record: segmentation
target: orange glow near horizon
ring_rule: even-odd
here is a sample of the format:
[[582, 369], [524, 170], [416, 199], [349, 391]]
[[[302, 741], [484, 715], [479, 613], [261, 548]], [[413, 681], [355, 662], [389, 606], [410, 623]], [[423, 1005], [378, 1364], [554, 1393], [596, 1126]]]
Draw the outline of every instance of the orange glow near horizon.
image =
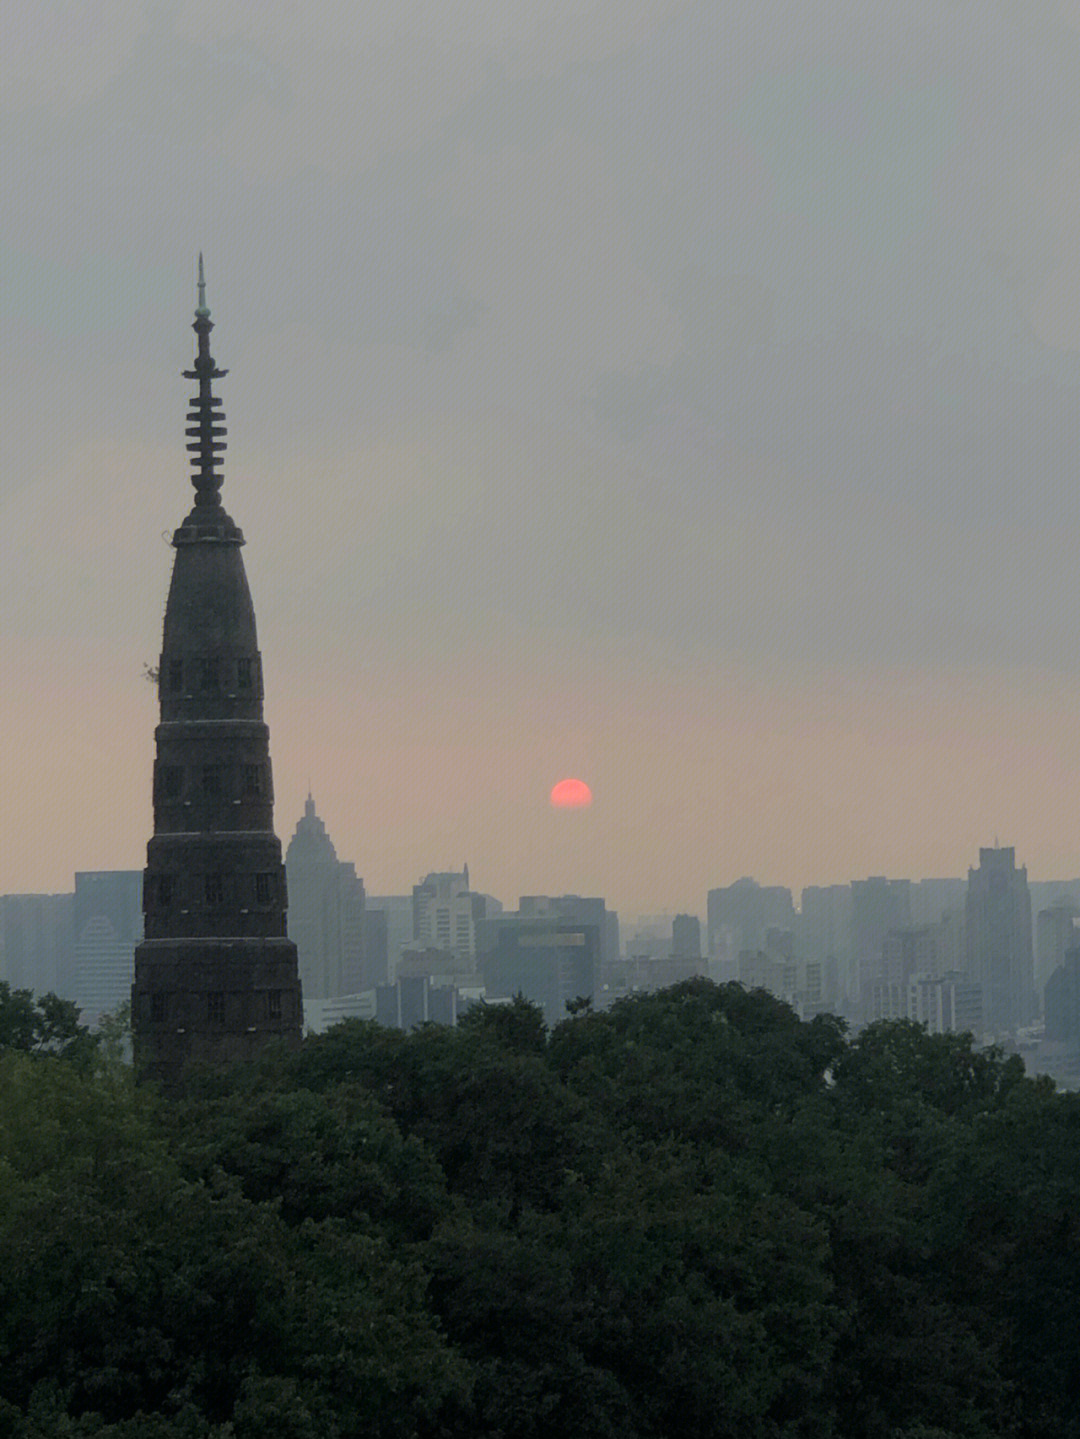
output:
[[569, 777], [558, 782], [551, 790], [550, 803], [554, 808], [579, 808], [591, 805], [593, 796], [590, 787], [582, 780]]

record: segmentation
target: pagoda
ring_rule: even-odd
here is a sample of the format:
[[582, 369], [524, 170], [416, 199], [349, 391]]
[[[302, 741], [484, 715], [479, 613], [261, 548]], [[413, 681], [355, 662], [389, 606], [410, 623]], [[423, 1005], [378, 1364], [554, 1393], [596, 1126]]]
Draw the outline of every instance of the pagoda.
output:
[[144, 938], [136, 949], [132, 1012], [136, 1066], [141, 1078], [159, 1081], [167, 1091], [178, 1091], [189, 1065], [222, 1067], [250, 1059], [270, 1042], [300, 1043], [302, 1006], [296, 945], [286, 936], [286, 883], [280, 843], [274, 832], [269, 733], [263, 718], [263, 682], [254, 611], [241, 554], [244, 536], [220, 502], [226, 418], [212, 383], [225, 375], [210, 354], [211, 321], [200, 254], [194, 368], [183, 375], [197, 382], [186, 429], [195, 495], [191, 511], [171, 537], [175, 552], [158, 675], [160, 711], [153, 778], [154, 833], [149, 842], [143, 886]]

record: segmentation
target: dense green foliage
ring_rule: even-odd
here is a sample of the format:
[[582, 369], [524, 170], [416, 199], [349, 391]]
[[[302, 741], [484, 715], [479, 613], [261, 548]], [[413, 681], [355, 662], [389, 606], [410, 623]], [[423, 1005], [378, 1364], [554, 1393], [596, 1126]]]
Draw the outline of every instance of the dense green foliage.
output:
[[1080, 1337], [1080, 1099], [1025, 1077], [1020, 1061], [903, 1023], [875, 1025], [851, 1040], [835, 1019], [803, 1023], [767, 994], [697, 981], [597, 1013], [582, 1008], [550, 1034], [525, 1002], [472, 1011], [456, 1030], [428, 1027], [407, 1035], [352, 1021], [250, 1070], [206, 1078], [179, 1104], [136, 1087], [115, 1046], [96, 1045], [51, 1001], [0, 992], [0, 1433], [14, 1438], [225, 1439], [419, 1436], [428, 1439], [998, 1439], [1080, 1439]]

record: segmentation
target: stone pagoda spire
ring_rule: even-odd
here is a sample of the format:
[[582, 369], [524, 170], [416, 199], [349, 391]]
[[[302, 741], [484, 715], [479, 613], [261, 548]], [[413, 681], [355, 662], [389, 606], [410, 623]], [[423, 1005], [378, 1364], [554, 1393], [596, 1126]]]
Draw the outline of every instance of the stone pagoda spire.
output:
[[286, 936], [286, 887], [280, 844], [274, 832], [269, 738], [262, 711], [263, 688], [254, 612], [240, 551], [245, 539], [220, 502], [224, 415], [211, 383], [224, 376], [210, 355], [211, 322], [200, 255], [194, 368], [183, 374], [199, 383], [188, 414], [194, 505], [171, 539], [176, 552], [166, 610], [159, 673], [160, 710], [153, 781], [154, 833], [149, 843], [143, 889], [145, 938], [136, 950], [132, 1008], [136, 1063], [142, 1075], [175, 1090], [189, 1064], [221, 1066], [249, 1058], [270, 1041], [300, 1042], [302, 1011], [296, 947]]

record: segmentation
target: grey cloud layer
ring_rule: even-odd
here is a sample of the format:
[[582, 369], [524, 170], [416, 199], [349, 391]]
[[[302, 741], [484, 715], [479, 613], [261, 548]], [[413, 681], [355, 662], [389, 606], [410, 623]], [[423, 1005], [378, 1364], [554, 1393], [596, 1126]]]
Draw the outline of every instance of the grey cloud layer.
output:
[[[1047, 347], [1037, 313], [1056, 313], [1052, 286], [1080, 230], [1078, 206], [1050, 182], [1080, 154], [1080, 36], [1050, 3], [750, 3], [551, 5], [549, 23], [525, 0], [498, 5], [387, 7], [103, 6], [94, 82], [60, 29], [27, 46], [42, 83], [19, 86], [5, 123], [2, 158], [17, 203], [5, 233], [3, 486], [49, 497], [84, 449], [93, 472], [69, 496], [76, 515], [99, 484], [139, 485], [139, 474], [93, 471], [94, 453], [179, 446], [183, 388], [156, 377], [182, 361], [193, 251], [206, 247], [235, 443], [229, 463], [265, 477], [258, 521], [268, 552], [328, 576], [312, 597], [312, 630], [346, 634], [362, 599], [374, 623], [404, 637], [432, 605], [470, 628], [516, 623], [562, 644], [573, 634], [666, 643], [688, 663], [1062, 664], [1072, 606], [1065, 537], [1077, 530], [1077, 332]], [[423, 439], [431, 465], [395, 504], [392, 465], [376, 506], [346, 456]], [[259, 597], [270, 613], [294, 591], [268, 564]], [[309, 534], [285, 533], [292, 486], [305, 489]], [[38, 6], [17, 6], [31, 40]], [[91, 25], [89, 9], [73, 5], [71, 25]]]

